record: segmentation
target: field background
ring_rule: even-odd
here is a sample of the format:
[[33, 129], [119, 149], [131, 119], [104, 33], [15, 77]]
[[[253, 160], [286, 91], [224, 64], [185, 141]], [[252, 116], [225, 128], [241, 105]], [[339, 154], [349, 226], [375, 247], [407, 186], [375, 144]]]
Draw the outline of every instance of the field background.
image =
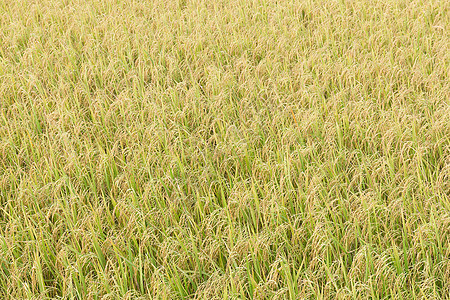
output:
[[291, 0], [169, 0], [163, 1], [101, 0], [0, 0], [0, 298], [5, 299], [191, 299], [438, 299], [450, 296], [450, 97], [449, 1], [391, 0], [306, 1]]

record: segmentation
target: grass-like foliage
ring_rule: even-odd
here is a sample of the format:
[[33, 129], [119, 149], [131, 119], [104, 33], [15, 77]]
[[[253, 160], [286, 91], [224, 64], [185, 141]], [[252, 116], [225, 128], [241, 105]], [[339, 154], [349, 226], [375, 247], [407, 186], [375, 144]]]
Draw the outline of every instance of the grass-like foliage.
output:
[[431, 0], [117, 0], [0, 0], [0, 299], [384, 299], [438, 299], [450, 296], [450, 73], [449, 1]]

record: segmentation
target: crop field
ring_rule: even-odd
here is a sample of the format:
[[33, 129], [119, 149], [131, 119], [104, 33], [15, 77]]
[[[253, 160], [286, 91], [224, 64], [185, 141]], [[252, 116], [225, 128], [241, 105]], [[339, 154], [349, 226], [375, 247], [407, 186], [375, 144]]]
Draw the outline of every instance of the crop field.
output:
[[0, 299], [450, 299], [450, 2], [441, 0], [0, 0]]

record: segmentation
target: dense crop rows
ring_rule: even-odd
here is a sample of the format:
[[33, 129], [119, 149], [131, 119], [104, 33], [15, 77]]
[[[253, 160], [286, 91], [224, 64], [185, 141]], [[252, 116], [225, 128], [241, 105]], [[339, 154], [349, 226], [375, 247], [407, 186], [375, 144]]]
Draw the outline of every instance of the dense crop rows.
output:
[[447, 1], [367, 0], [277, 0], [156, 0], [152, 1], [96, 0], [0, 0], [0, 298], [125, 299], [145, 298], [164, 299], [381, 299], [444, 298], [450, 295], [450, 73], [449, 5]]

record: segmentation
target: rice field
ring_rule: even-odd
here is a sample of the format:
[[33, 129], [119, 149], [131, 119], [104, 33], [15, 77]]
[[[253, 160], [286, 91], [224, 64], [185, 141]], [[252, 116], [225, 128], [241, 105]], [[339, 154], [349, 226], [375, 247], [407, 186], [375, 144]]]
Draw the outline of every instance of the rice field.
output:
[[0, 0], [0, 299], [450, 299], [450, 3], [444, 0], [151, 0]]

